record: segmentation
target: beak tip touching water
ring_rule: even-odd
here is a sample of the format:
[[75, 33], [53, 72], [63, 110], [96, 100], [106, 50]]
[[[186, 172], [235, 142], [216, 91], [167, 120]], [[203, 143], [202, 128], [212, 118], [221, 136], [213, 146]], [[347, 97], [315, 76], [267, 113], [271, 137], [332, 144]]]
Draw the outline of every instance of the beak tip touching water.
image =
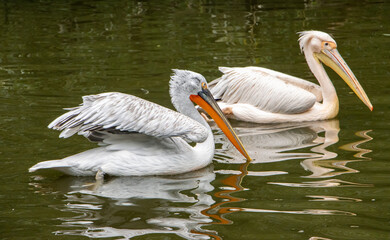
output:
[[199, 95], [191, 95], [190, 97], [191, 101], [197, 104], [210, 115], [221, 130], [222, 130], [229, 140], [244, 157], [249, 161], [252, 161], [248, 154], [241, 141], [224, 115], [210, 92], [207, 88], [207, 86], [204, 86], [202, 91], [197, 94]]

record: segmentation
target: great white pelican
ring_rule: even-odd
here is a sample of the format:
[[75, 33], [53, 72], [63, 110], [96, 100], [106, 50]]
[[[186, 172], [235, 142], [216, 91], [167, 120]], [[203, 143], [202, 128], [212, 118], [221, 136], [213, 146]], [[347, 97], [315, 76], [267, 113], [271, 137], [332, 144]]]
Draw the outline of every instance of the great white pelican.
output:
[[299, 43], [301, 50], [304, 54], [310, 69], [318, 81], [319, 85], [283, 73], [260, 67], [237, 67], [233, 68], [223, 67], [218, 68], [224, 75], [208, 84], [210, 89], [215, 98], [219, 99], [218, 103], [224, 113], [227, 117], [249, 122], [262, 123], [295, 122], [306, 121], [314, 121], [334, 118], [338, 114], [339, 108], [339, 103], [336, 91], [323, 66], [322, 63], [333, 69], [349, 86], [361, 100], [372, 111], [373, 107], [365, 92], [353, 73], [339, 53], [337, 49], [337, 45], [335, 41], [329, 34], [318, 31], [304, 31], [299, 33]]

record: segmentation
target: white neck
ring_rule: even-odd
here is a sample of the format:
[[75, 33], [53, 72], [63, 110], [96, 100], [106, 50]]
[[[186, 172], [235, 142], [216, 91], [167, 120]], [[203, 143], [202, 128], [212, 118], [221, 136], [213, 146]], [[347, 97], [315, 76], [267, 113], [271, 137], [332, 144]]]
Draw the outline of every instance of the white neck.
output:
[[196, 168], [203, 167], [207, 166], [211, 162], [214, 155], [215, 147], [214, 139], [211, 128], [203, 117], [199, 113], [190, 99], [189, 100], [188, 94], [185, 94], [173, 91], [171, 95], [172, 102], [175, 108], [181, 113], [197, 121], [203, 125], [207, 129], [208, 133], [208, 137], [204, 142], [198, 143], [193, 147], [192, 146], [194, 156], [190, 163], [187, 163], [187, 167], [192, 164], [196, 164]]
[[335, 108], [337, 104], [337, 112], [338, 110], [338, 99], [336, 91], [323, 66], [314, 56], [312, 51], [310, 50], [303, 52], [305, 53], [305, 57], [310, 69], [318, 81], [320, 85], [322, 90], [323, 100], [323, 105], [326, 106], [333, 105]]

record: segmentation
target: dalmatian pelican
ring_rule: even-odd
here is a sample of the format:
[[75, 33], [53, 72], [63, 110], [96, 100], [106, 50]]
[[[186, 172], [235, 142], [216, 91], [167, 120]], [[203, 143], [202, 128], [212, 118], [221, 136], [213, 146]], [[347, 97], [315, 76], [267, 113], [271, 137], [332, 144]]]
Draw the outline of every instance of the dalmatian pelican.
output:
[[131, 95], [113, 92], [84, 96], [82, 105], [65, 110], [70, 110], [49, 124], [49, 128], [61, 131], [60, 137], [67, 138], [77, 133], [84, 136], [92, 141], [98, 142], [102, 146], [58, 160], [53, 160], [41, 162], [31, 167], [28, 171], [33, 172], [40, 169], [54, 169], [70, 175], [84, 176], [95, 175], [97, 179], [102, 179], [105, 174], [119, 176], [172, 175], [191, 171], [202, 168], [210, 164], [213, 158], [215, 146], [212, 131], [208, 124], [195, 108], [194, 102], [206, 110], [237, 149], [249, 160], [251, 160], [240, 140], [216, 103], [207, 86], [205, 78], [200, 74], [185, 70], [175, 70], [170, 80], [170, 92], [172, 103], [178, 112], [169, 109], [159, 105]]

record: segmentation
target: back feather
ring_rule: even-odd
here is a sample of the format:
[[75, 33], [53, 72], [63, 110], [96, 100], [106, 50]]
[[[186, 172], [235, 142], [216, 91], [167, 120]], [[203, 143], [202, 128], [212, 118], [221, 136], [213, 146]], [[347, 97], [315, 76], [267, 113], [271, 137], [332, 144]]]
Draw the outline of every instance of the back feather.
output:
[[[304, 112], [310, 109], [318, 99], [322, 99], [320, 87], [313, 83], [268, 69], [257, 67], [231, 68], [219, 67], [220, 71], [224, 74], [222, 77], [211, 82], [209, 87], [214, 97], [223, 101], [229, 104], [242, 103], [249, 104], [266, 111], [276, 113], [294, 114]], [[317, 99], [314, 93], [318, 95]]]

